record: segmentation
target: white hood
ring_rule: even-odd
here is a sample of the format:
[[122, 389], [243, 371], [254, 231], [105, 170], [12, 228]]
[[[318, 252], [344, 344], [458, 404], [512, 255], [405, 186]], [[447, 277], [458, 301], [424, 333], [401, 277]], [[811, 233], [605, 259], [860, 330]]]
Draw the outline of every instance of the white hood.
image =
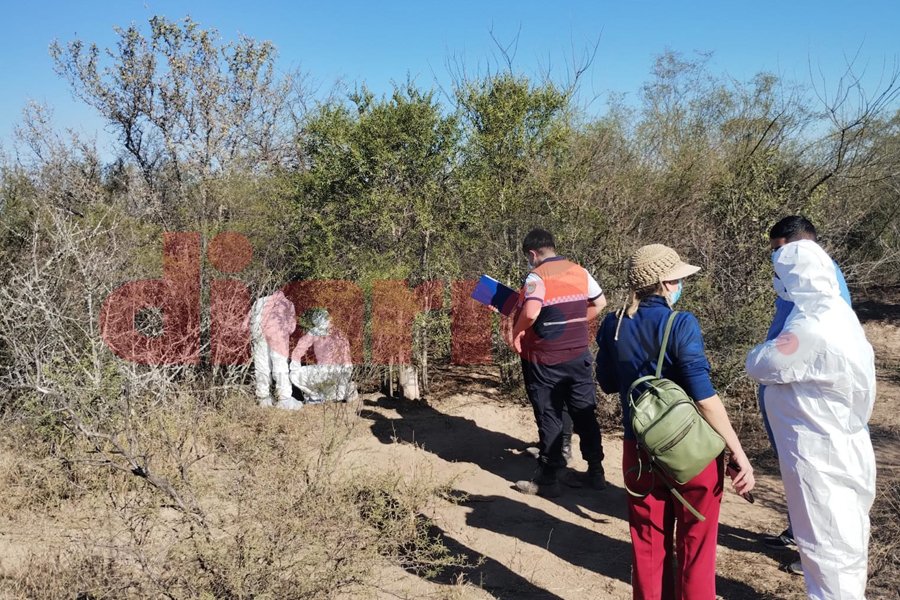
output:
[[840, 298], [840, 291], [834, 262], [818, 244], [810, 240], [800, 240], [781, 247], [773, 256], [775, 275], [773, 282], [776, 291], [781, 298], [792, 302], [803, 311], [819, 304], [826, 298]]
[[324, 336], [329, 333], [331, 325], [331, 320], [329, 314], [323, 310], [313, 315], [311, 321], [312, 326], [309, 333], [315, 336]]

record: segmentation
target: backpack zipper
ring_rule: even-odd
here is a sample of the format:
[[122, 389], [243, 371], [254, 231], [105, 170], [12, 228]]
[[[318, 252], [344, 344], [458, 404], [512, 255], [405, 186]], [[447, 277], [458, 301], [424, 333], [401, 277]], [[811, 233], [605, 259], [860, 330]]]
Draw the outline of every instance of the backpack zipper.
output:
[[[675, 403], [670, 405], [662, 414], [656, 417], [655, 421], [649, 428], [644, 431], [644, 439], [651, 432], [653, 428], [657, 426], [668, 414], [670, 412], [681, 405], [686, 404], [694, 401], [688, 400], [680, 400]], [[633, 402], [632, 407], [632, 418], [633, 420], [634, 407], [638, 404]]]
[[687, 422], [687, 427], [677, 434], [675, 438], [674, 438], [668, 442], [663, 446], [657, 449], [656, 454], [661, 454], [669, 450], [683, 440], [687, 435], [693, 427], [694, 421], [692, 420]]

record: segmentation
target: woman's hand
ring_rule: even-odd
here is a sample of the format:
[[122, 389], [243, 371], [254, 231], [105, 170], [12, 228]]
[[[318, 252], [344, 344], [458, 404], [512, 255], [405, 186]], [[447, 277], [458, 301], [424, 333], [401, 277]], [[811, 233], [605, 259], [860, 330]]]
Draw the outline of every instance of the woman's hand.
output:
[[732, 454], [732, 460], [737, 464], [738, 470], [728, 467], [727, 472], [731, 479], [735, 492], [743, 496], [751, 492], [755, 485], [755, 480], [753, 468], [750, 464], [745, 454], [742, 452]]
[[749, 462], [734, 431], [721, 400], [717, 394], [696, 403], [701, 414], [724, 440], [727, 448], [731, 451], [732, 458], [739, 468], [739, 472], [732, 469], [728, 469], [735, 491], [742, 495], [749, 493], [755, 485], [755, 480], [752, 467]]

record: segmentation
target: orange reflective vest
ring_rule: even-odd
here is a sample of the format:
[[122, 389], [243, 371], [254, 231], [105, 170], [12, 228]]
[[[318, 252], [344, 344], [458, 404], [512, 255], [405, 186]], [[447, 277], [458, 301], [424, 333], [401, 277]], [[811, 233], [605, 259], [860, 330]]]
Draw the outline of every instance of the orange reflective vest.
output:
[[541, 278], [545, 291], [544, 301], [539, 315], [533, 326], [526, 331], [522, 344], [523, 354], [527, 360], [540, 357], [540, 353], [587, 348], [589, 344], [589, 332], [587, 319], [589, 275], [583, 267], [561, 257], [554, 257], [543, 262], [531, 271]]

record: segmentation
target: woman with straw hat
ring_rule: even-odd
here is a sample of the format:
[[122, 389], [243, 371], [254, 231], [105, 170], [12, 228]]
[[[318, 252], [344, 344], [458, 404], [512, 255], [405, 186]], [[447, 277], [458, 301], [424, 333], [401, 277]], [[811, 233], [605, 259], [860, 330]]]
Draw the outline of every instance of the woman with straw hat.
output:
[[[723, 489], [723, 463], [721, 455], [688, 483], [674, 486], [693, 507], [705, 516], [705, 521], [698, 520], [675, 497], [660, 477], [637, 480], [641, 464], [649, 464], [648, 458], [638, 448], [632, 429], [627, 391], [632, 382], [655, 371], [666, 323], [682, 293], [684, 279], [698, 272], [700, 268], [683, 262], [675, 250], [661, 244], [653, 244], [639, 248], [628, 260], [627, 271], [630, 299], [619, 313], [607, 315], [598, 332], [597, 380], [605, 393], [619, 393], [622, 402], [624, 435], [623, 470], [628, 488], [644, 490], [648, 480], [654, 482], [646, 497], [629, 496], [629, 519], [633, 550], [633, 598], [640, 599], [682, 598], [693, 600], [715, 599], [715, 565], [719, 508]], [[710, 381], [710, 366], [705, 354], [702, 334], [697, 319], [690, 312], [679, 312], [675, 318], [665, 354], [662, 376], [679, 384], [696, 403], [701, 414], [724, 439], [739, 470], [728, 470], [736, 491], [744, 495], [754, 487], [753, 470], [731, 425], [722, 403]], [[674, 540], [678, 566], [673, 569], [671, 553]]]

